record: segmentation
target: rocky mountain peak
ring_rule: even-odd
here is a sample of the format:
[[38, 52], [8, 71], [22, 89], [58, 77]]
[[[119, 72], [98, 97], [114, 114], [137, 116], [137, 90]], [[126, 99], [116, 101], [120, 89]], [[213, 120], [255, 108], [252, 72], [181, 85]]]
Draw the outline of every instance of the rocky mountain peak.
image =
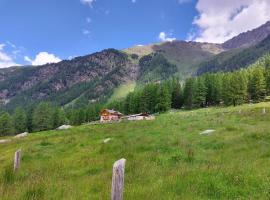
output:
[[268, 21], [268, 22], [257, 28], [240, 34], [237, 36], [229, 40], [222, 44], [223, 47], [227, 49], [244, 48], [252, 46], [262, 41], [269, 35], [270, 35], [270, 21]]

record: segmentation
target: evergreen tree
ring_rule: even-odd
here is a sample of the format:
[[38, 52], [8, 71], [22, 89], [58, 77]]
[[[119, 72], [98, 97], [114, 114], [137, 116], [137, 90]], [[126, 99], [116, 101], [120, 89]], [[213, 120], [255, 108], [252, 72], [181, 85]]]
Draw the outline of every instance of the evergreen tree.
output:
[[42, 102], [35, 108], [33, 115], [33, 129], [34, 131], [38, 131], [51, 130], [53, 127], [53, 111], [52, 107], [50, 103]]
[[33, 106], [29, 108], [26, 115], [27, 119], [26, 118], [27, 124], [27, 128], [28, 132], [32, 132], [33, 130], [33, 117], [34, 107]]
[[266, 56], [265, 59], [264, 63], [265, 71], [265, 75], [266, 87], [266, 91], [267, 95], [270, 95], [270, 54]]
[[12, 127], [12, 119], [8, 113], [6, 112], [5, 112], [0, 115], [0, 136], [4, 136], [13, 135], [14, 133], [14, 131]]
[[206, 91], [207, 89], [205, 85], [204, 78], [205, 77], [198, 77], [196, 80], [195, 86], [195, 90], [194, 103], [196, 107], [204, 107], [206, 102], [206, 95], [207, 91]]
[[259, 67], [255, 67], [251, 72], [251, 77], [249, 83], [249, 90], [251, 99], [255, 101], [256, 102], [258, 102], [264, 99], [266, 95], [266, 82], [265, 80], [263, 68]]
[[168, 111], [171, 107], [171, 97], [169, 93], [168, 89], [165, 85], [161, 85], [158, 90], [157, 93], [157, 98], [156, 111], [159, 112], [164, 112]]
[[244, 71], [239, 71], [232, 73], [228, 73], [224, 75], [223, 84], [223, 99], [225, 104], [228, 105], [233, 105], [235, 106], [241, 104], [245, 102], [247, 98], [247, 87], [248, 89], [247, 79], [246, 75]]
[[180, 85], [178, 78], [177, 80], [173, 80], [172, 96], [172, 103], [171, 107], [175, 109], [179, 109], [182, 108], [183, 104], [183, 98], [181, 84]]
[[65, 113], [62, 109], [58, 108], [55, 108], [53, 114], [53, 128], [57, 128], [58, 127], [65, 124], [67, 122], [66, 118]]
[[208, 74], [204, 75], [205, 80], [206, 94], [206, 106], [217, 105], [219, 105], [221, 100], [222, 86], [222, 74], [220, 73], [216, 74]]
[[184, 98], [184, 104], [186, 108], [191, 109], [193, 107], [194, 99], [195, 89], [195, 85], [194, 78], [190, 78], [186, 80], [183, 94]]
[[27, 118], [26, 114], [22, 108], [21, 107], [17, 107], [14, 112], [13, 117], [13, 125], [16, 133], [21, 133], [26, 131], [27, 129]]

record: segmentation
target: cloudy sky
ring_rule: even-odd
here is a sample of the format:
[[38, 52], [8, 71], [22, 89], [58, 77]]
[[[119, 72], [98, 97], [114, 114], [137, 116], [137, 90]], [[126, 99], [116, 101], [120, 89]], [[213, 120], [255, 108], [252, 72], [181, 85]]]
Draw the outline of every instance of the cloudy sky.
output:
[[64, 59], [70, 59], [74, 57], [91, 53], [107, 48], [123, 49], [132, 46], [159, 42], [161, 41], [186, 40], [190, 40], [202, 42], [208, 42], [221, 43], [244, 31], [250, 30], [259, 26], [270, 20], [270, 0], [153, 0], [25, 0], [0, 0], [0, 68], [18, 65], [38, 65], [50, 62], [58, 62]]

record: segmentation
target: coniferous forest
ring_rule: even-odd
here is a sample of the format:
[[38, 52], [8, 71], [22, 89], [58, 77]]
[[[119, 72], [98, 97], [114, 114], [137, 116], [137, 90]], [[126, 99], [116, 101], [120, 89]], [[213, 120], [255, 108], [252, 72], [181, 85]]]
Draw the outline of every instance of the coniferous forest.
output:
[[189, 109], [202, 108], [212, 106], [234, 106], [246, 103], [254, 103], [268, 100], [267, 96], [270, 95], [270, 55], [266, 55], [248, 68], [230, 72], [207, 73], [200, 76], [195, 76], [188, 78], [185, 82], [181, 82], [176, 77], [162, 82], [154, 82], [139, 86], [124, 99], [107, 103], [92, 103], [86, 106], [79, 108], [71, 108], [73, 107], [64, 108], [55, 106], [49, 102], [42, 102], [26, 110], [18, 106], [12, 113], [3, 111], [0, 116], [0, 130], [1, 136], [13, 135], [26, 131], [31, 132], [35, 132], [55, 129], [63, 124], [78, 125], [89, 122], [98, 120], [100, 111], [103, 108], [113, 109], [121, 112], [125, 114], [148, 113], [152, 114], [165, 112], [171, 109]]

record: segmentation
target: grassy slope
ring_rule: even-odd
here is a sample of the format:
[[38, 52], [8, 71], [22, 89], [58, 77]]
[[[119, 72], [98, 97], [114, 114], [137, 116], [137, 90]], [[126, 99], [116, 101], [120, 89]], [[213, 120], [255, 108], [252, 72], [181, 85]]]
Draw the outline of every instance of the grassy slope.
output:
[[[250, 106], [246, 105], [234, 108], [213, 108], [164, 114], [160, 116], [154, 121], [130, 122], [123, 122], [118, 124], [96, 125], [86, 125], [59, 132], [54, 131], [32, 134], [27, 138], [0, 145], [0, 199], [31, 199], [35, 194], [38, 199], [109, 199], [111, 183], [111, 173], [113, 162], [123, 157], [127, 159], [125, 182], [125, 199], [247, 199], [270, 199], [270, 173], [269, 169], [270, 163], [270, 150], [269, 146], [270, 140], [270, 104], [262, 103]], [[8, 171], [8, 166], [12, 166], [13, 153], [19, 148], [23, 149], [22, 169], [14, 176]], [[203, 136], [198, 134], [205, 129], [213, 129], [217, 130], [213, 135]], [[103, 145], [102, 140], [109, 137], [114, 139], [108, 143]], [[262, 116], [261, 111], [263, 107], [267, 107], [267, 114]], [[242, 109], [241, 115], [237, 112]]]
[[130, 92], [133, 92], [136, 86], [136, 82], [134, 81], [126, 83], [125, 83], [119, 86], [118, 88], [114, 89], [112, 96], [109, 98], [108, 102], [110, 102], [125, 98]]

